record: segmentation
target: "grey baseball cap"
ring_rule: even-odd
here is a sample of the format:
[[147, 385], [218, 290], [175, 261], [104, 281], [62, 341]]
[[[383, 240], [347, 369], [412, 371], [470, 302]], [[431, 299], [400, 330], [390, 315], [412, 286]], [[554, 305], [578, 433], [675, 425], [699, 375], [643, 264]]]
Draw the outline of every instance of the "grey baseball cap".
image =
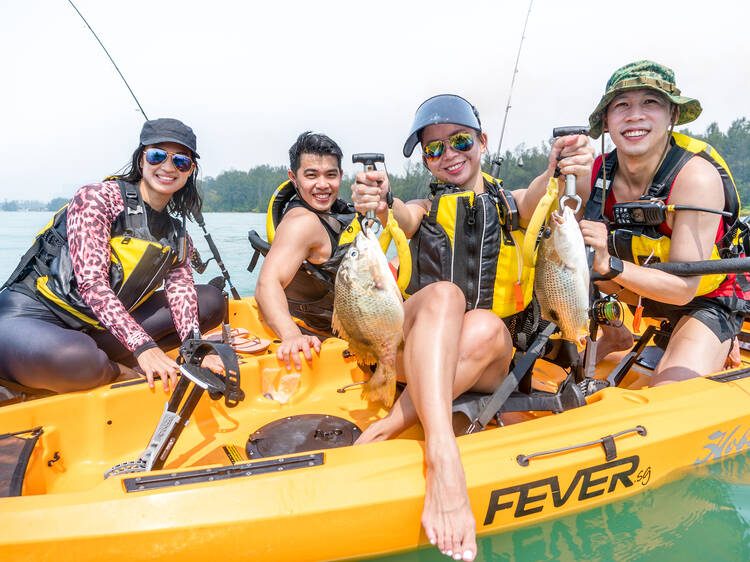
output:
[[160, 119], [149, 120], [145, 122], [142, 128], [140, 136], [140, 144], [144, 146], [156, 144], [163, 142], [175, 142], [184, 146], [190, 150], [195, 158], [199, 158], [196, 148], [197, 144], [196, 136], [192, 129], [177, 119], [167, 118], [158, 118]]

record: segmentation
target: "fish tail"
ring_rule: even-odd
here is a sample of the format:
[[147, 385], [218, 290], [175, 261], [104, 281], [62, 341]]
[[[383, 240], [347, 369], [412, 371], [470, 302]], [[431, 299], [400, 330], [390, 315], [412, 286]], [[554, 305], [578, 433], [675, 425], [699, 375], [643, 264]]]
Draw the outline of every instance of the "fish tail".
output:
[[380, 401], [388, 408], [392, 406], [394, 401], [396, 389], [396, 375], [394, 366], [380, 361], [375, 371], [371, 378], [363, 388], [362, 394], [365, 399], [371, 402]]

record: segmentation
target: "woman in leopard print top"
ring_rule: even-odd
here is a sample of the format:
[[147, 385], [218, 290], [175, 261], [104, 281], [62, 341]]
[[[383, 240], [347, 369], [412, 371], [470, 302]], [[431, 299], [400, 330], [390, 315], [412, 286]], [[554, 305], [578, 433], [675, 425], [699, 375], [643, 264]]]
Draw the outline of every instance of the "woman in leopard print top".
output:
[[[199, 331], [215, 327], [221, 321], [224, 305], [222, 295], [214, 286], [194, 286], [189, 258], [193, 245], [185, 232], [182, 259], [173, 259], [163, 277], [164, 288], [128, 310], [113, 289], [111, 275], [112, 248], [109, 243], [119, 234], [126, 214], [145, 213], [147, 229], [153, 239], [165, 240], [182, 230], [181, 223], [169, 213], [188, 218], [201, 207], [201, 199], [196, 187], [197, 165], [196, 139], [191, 129], [176, 119], [157, 119], [144, 124], [130, 170], [107, 181], [86, 185], [77, 191], [65, 212], [67, 248], [72, 269], [70, 284], [78, 294], [77, 298], [103, 329], [75, 326], [35, 288], [39, 272], [25, 271], [0, 293], [0, 377], [29, 387], [62, 392], [85, 389], [112, 382], [120, 373], [120, 364], [140, 367], [153, 389], [154, 377], [161, 377], [165, 392], [175, 385], [178, 365], [163, 352]], [[127, 184], [137, 197], [139, 210], [128, 209], [129, 201], [123, 200]], [[204, 364], [219, 372], [221, 367], [216, 356], [209, 356]]]

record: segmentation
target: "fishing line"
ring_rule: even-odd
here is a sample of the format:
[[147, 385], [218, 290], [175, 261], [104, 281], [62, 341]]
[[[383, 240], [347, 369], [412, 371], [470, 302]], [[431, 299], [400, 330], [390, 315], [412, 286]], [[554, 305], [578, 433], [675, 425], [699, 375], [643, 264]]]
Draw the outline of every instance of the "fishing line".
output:
[[[228, 271], [226, 270], [218, 250], [212, 240], [206, 228], [201, 211], [199, 209], [196, 216], [195, 212], [194, 215], [204, 233], [205, 238], [216, 262], [219, 266], [223, 277], [230, 288], [234, 299], [239, 300], [240, 296], [232, 284], [230, 278]], [[136, 96], [119, 68], [98, 36], [82, 14], [75, 5], [72, 0], [68, 0], [69, 3], [84, 22], [106, 54], [127, 88], [133, 98], [145, 120], [149, 120]], [[199, 253], [191, 257], [193, 267], [200, 273], [205, 270], [205, 266], [208, 262], [202, 263]], [[202, 271], [198, 270], [202, 265]], [[197, 264], [195, 259], [197, 256]]]
[[528, 9], [518, 49], [510, 87], [509, 92], [508, 99], [505, 110], [497, 152], [495, 157], [492, 162], [492, 166], [490, 175], [494, 177], [498, 176], [503, 159], [501, 155], [501, 149], [508, 115], [510, 107], [513, 89], [518, 69], [518, 65], [519, 61], [528, 20], [532, 9], [533, 0], [530, 0]]
[[95, 32], [82, 14], [75, 5], [72, 0], [67, 0], [80, 17], [94, 36], [106, 54], [119, 75], [120, 76], [137, 105], [139, 110], [145, 119], [148, 120], [146, 114], [130, 86], [106, 48]]

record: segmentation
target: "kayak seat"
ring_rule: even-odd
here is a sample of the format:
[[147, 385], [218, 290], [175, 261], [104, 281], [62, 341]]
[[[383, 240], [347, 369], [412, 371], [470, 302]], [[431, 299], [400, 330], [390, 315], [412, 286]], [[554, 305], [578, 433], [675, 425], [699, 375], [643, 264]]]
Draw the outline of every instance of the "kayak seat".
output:
[[453, 402], [453, 414], [463, 414], [471, 422], [466, 432], [472, 432], [493, 418], [502, 426], [499, 415], [503, 412], [538, 411], [548, 411], [556, 413], [585, 405], [585, 397], [581, 388], [576, 384], [575, 369], [571, 369], [570, 373], [554, 392], [532, 389], [533, 365], [540, 357], [568, 367], [579, 358], [574, 345], [568, 350], [564, 342], [550, 341], [549, 337], [556, 329], [555, 325], [550, 325], [536, 337], [534, 343], [524, 352], [517, 352], [511, 365], [509, 373], [494, 393], [490, 394], [471, 392], [464, 393]]
[[4, 378], [0, 376], [0, 406], [8, 405], [53, 395], [57, 393], [50, 390], [29, 387]]

